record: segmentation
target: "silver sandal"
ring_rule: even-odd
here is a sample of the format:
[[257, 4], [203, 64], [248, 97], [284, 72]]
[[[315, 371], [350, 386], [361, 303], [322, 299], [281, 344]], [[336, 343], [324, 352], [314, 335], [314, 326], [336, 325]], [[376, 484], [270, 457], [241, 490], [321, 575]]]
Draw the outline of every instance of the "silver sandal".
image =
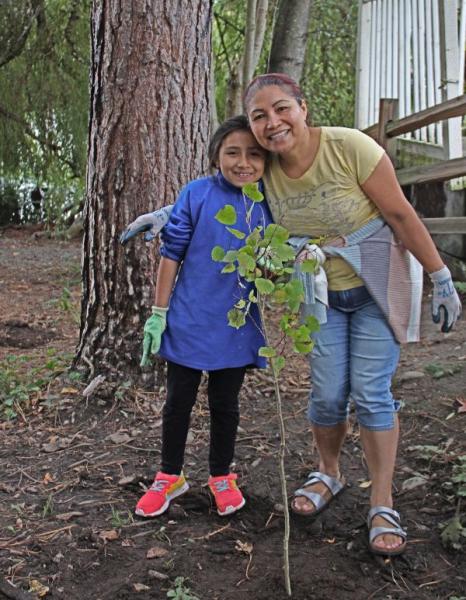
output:
[[[379, 505], [370, 509], [367, 519], [367, 524], [369, 531], [369, 547], [372, 553], [379, 555], [390, 556], [394, 556], [402, 554], [406, 548], [407, 540], [407, 532], [401, 528], [401, 522], [399, 513], [393, 509], [388, 507]], [[399, 537], [404, 541], [400, 545], [392, 549], [383, 549], [373, 544], [375, 538], [383, 534], [391, 534]], [[372, 521], [375, 516], [380, 516], [389, 523], [394, 527], [386, 527], [380, 526], [372, 527]]]
[[[304, 483], [303, 487], [294, 492], [294, 497], [304, 497], [313, 503], [315, 509], [311, 511], [307, 511], [297, 510], [293, 503], [291, 505], [291, 509], [294, 513], [304, 517], [313, 518], [323, 511], [339, 493], [343, 491], [345, 487], [345, 481], [343, 477], [339, 479], [325, 474], [321, 472], [311, 472], [308, 477], [308, 480]], [[317, 492], [311, 492], [304, 489], [309, 486], [321, 482], [328, 488], [331, 493], [330, 497], [326, 498], [321, 494]]]

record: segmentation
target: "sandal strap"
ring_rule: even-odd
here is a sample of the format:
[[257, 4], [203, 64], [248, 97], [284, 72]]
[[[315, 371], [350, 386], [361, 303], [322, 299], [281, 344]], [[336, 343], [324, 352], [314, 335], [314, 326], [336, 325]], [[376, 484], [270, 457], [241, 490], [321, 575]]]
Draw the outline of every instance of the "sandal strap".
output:
[[294, 492], [294, 497], [304, 497], [311, 501], [314, 505], [316, 511], [321, 509], [328, 501], [320, 494], [316, 492], [310, 492], [302, 488], [300, 488]]
[[308, 475], [308, 479], [305, 483], [303, 487], [307, 487], [316, 483], [321, 482], [325, 484], [332, 494], [334, 496], [343, 489], [344, 485], [340, 479], [325, 474], [321, 472], [312, 472]]
[[407, 539], [407, 532], [399, 527], [390, 528], [388, 527], [374, 527], [370, 529], [369, 536], [370, 543], [372, 543], [377, 536], [384, 534], [390, 534], [395, 535], [401, 537], [405, 542]]
[[376, 516], [380, 516], [393, 525], [393, 526], [398, 527], [400, 526], [400, 516], [398, 512], [392, 508], [381, 505], [371, 508], [368, 514], [367, 521], [367, 525], [370, 530], [372, 520]]

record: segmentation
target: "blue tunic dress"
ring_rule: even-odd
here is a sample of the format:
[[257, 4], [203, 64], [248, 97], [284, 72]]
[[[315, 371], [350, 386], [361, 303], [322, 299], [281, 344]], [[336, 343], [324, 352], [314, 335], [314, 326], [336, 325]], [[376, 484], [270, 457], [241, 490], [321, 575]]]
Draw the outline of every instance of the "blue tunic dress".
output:
[[234, 206], [238, 217], [234, 228], [247, 233], [259, 224], [265, 227], [273, 221], [266, 202], [253, 204], [250, 227], [246, 220], [246, 212], [251, 206], [250, 200], [219, 173], [214, 176], [206, 177], [190, 182], [181, 192], [174, 207], [169, 221], [162, 231], [161, 255], [182, 263], [170, 301], [167, 317], [167, 327], [163, 335], [159, 354], [168, 360], [187, 367], [206, 371], [245, 366], [266, 367], [265, 359], [258, 356], [258, 349], [265, 344], [263, 336], [257, 306], [253, 306], [244, 326], [237, 330], [228, 324], [227, 313], [241, 297], [247, 299], [253, 284], [238, 280], [238, 273], [220, 273], [226, 263], [214, 262], [211, 257], [212, 250], [217, 244], [227, 250], [239, 249], [245, 243], [233, 235], [215, 219], [216, 213], [228, 203]]

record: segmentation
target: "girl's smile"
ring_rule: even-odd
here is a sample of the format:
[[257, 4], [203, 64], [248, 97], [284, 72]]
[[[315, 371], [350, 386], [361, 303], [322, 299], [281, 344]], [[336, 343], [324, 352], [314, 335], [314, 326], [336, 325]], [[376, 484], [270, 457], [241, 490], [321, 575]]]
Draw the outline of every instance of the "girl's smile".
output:
[[257, 182], [263, 176], [265, 165], [265, 159], [266, 153], [259, 145], [252, 134], [253, 133], [243, 130], [241, 131], [234, 131], [225, 137], [220, 148], [218, 162], [218, 166], [223, 175], [230, 183], [236, 187], [241, 187], [249, 183]]

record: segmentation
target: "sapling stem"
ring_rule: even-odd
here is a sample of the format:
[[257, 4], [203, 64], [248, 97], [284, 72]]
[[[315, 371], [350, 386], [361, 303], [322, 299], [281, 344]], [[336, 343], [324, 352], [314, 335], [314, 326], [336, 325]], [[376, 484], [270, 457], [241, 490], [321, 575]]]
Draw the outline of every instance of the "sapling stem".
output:
[[[288, 506], [288, 498], [286, 480], [285, 463], [286, 441], [286, 433], [279, 384], [279, 371], [272, 359], [271, 366], [273, 376], [277, 414], [279, 425], [280, 443], [278, 453], [278, 461], [282, 498], [284, 517], [283, 556], [283, 565], [286, 591], [288, 596], [292, 596], [290, 575], [289, 552], [290, 522], [290, 518]], [[264, 338], [267, 346], [269, 346], [269, 338], [267, 328], [267, 323], [264, 308], [264, 303], [262, 298], [259, 294], [258, 302], [258, 306], [263, 329]]]

